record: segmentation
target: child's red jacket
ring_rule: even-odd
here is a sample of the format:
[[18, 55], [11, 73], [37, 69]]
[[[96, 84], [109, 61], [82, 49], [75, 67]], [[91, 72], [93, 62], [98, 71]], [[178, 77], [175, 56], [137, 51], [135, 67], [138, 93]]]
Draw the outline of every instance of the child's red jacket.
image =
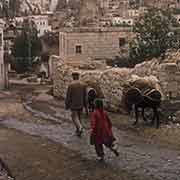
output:
[[114, 139], [114, 137], [112, 131], [112, 124], [106, 112], [102, 109], [97, 109], [92, 113], [91, 120], [91, 136], [95, 137], [94, 138], [95, 144], [105, 144], [110, 143], [107, 141]]

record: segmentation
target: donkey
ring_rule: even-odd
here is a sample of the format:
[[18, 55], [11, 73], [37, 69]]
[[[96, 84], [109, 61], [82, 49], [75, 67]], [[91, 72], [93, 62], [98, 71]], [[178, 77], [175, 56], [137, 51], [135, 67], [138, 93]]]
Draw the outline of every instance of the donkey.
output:
[[160, 123], [159, 120], [158, 108], [159, 108], [161, 101], [161, 94], [158, 90], [154, 89], [149, 89], [142, 93], [138, 88], [132, 88], [128, 90], [125, 95], [125, 101], [126, 107], [127, 107], [129, 111], [131, 111], [134, 104], [135, 115], [136, 121], [135, 119], [134, 125], [136, 125], [138, 121], [139, 115], [139, 109], [141, 108], [142, 112], [141, 110], [142, 116], [144, 121], [147, 121], [145, 117], [144, 112], [145, 108], [151, 108], [153, 111], [153, 117], [151, 121], [151, 125], [155, 125], [156, 128], [159, 128]]

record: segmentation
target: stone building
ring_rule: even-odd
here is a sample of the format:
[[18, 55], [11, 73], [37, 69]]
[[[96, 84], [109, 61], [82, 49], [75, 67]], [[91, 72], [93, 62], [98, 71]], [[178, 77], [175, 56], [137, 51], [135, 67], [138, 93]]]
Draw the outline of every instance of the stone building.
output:
[[0, 21], [0, 89], [3, 89], [5, 86], [5, 75], [4, 60], [4, 45], [3, 36], [4, 22], [2, 21]]
[[27, 17], [34, 22], [38, 31], [38, 36], [40, 37], [44, 35], [45, 33], [50, 32], [51, 32], [52, 29], [50, 25], [49, 24], [49, 17], [46, 15], [36, 15], [32, 16]]
[[95, 60], [110, 58], [112, 58], [116, 56], [119, 52], [122, 47], [126, 45], [128, 41], [132, 38], [133, 34], [131, 30], [131, 28], [117, 27], [103, 27], [91, 28], [87, 28], [83, 27], [85, 28], [68, 28], [60, 29], [59, 38], [59, 54], [62, 59], [69, 60], [85, 60], [88, 58]]

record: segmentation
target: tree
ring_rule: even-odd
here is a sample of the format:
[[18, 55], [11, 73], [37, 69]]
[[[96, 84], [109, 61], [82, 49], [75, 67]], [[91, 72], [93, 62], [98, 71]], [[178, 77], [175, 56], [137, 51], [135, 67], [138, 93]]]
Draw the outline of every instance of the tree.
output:
[[12, 55], [14, 56], [14, 60], [13, 62], [15, 70], [19, 73], [23, 73], [31, 69], [32, 67], [32, 62], [34, 58], [34, 57], [38, 56], [40, 52], [42, 49], [42, 45], [40, 40], [38, 37], [38, 32], [33, 22], [28, 20], [25, 20], [23, 23], [22, 30], [20, 34], [15, 39], [12, 51]]
[[15, 17], [17, 15], [18, 15], [20, 8], [21, 1], [19, 0], [9, 0], [10, 17], [12, 18]]
[[148, 58], [157, 57], [164, 54], [165, 53], [167, 49], [172, 48], [176, 45], [176, 40], [174, 32], [172, 31], [172, 27], [177, 25], [177, 23], [171, 12], [168, 10], [161, 10], [154, 8], [153, 9], [149, 9], [143, 16], [139, 17], [138, 21], [136, 21], [133, 28], [133, 32], [136, 34], [136, 38], [130, 43], [130, 57], [132, 60], [134, 64], [141, 62]]

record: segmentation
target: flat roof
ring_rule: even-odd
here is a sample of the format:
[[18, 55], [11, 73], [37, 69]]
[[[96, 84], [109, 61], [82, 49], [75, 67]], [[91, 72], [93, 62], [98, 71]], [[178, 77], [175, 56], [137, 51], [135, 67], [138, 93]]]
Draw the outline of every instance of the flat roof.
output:
[[3, 28], [5, 24], [5, 23], [1, 18], [0, 20], [0, 28]]
[[70, 27], [70, 28], [68, 27], [66, 28], [61, 28], [60, 27], [59, 32], [76, 33], [80, 33], [93, 32], [132, 32], [132, 27]]

